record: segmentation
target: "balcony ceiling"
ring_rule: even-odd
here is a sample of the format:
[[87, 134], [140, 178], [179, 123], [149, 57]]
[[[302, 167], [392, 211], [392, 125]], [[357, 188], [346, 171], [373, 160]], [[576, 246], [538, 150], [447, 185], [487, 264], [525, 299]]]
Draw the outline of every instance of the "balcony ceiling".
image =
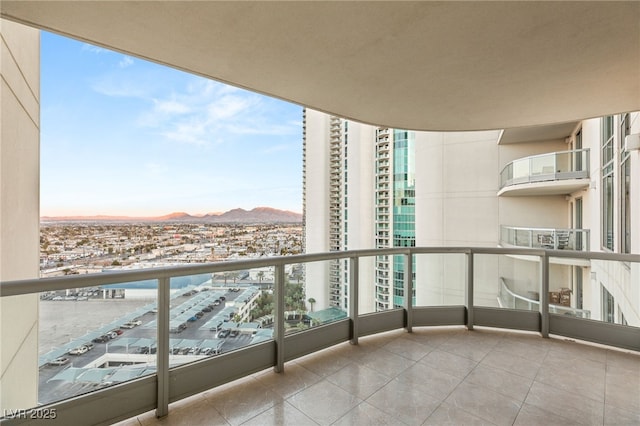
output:
[[624, 111], [640, 110], [640, 2], [312, 2], [44, 1], [1, 1], [0, 6], [3, 17], [193, 73], [359, 121], [415, 130], [480, 130], [563, 123]]

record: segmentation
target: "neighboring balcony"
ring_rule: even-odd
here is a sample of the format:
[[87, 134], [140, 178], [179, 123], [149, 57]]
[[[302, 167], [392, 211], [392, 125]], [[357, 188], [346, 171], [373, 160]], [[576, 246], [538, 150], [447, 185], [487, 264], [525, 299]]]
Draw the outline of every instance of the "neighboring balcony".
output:
[[501, 226], [500, 233], [500, 244], [505, 247], [541, 248], [543, 249], [562, 250], [589, 251], [589, 244], [590, 230], [586, 229], [566, 229], [544, 228], [532, 228], [505, 226]]
[[589, 184], [589, 149], [564, 151], [527, 157], [511, 162], [502, 170], [499, 196], [529, 196], [570, 194], [578, 190], [587, 188]]

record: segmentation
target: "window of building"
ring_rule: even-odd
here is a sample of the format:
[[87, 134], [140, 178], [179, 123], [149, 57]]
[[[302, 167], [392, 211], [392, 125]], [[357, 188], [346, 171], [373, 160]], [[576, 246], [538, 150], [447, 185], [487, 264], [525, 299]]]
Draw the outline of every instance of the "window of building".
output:
[[620, 236], [622, 253], [631, 253], [631, 202], [630, 198], [631, 190], [631, 164], [629, 151], [625, 151], [624, 141], [626, 136], [630, 134], [630, 114], [621, 114], [620, 133], [620, 156], [621, 160], [620, 169], [620, 225], [621, 231]]
[[602, 321], [611, 323], [615, 323], [615, 302], [614, 298], [605, 287], [601, 283], [602, 297]]
[[614, 251], [614, 175], [615, 171], [614, 162], [614, 150], [613, 145], [614, 141], [613, 120], [613, 116], [602, 117], [601, 127], [602, 126], [601, 146], [602, 172], [602, 203], [601, 207], [602, 211], [601, 244], [603, 248]]

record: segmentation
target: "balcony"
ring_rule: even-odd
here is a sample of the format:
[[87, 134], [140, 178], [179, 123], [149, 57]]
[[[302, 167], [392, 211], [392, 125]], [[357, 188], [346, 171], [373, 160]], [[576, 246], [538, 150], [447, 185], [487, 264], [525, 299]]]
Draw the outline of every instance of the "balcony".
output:
[[589, 186], [589, 149], [566, 151], [537, 155], [516, 160], [508, 164], [501, 172], [500, 189], [497, 196], [529, 196], [552, 195], [567, 195]]
[[500, 241], [501, 246], [506, 247], [541, 248], [543, 249], [564, 250], [589, 251], [590, 231], [585, 229], [566, 229], [544, 228], [529, 228], [521, 227], [501, 226], [500, 231], [501, 238]]
[[[157, 283], [156, 337], [153, 341], [154, 354], [145, 355], [155, 363], [146, 376], [116, 384], [98, 382], [92, 392], [40, 406], [40, 410], [56, 410], [55, 424], [98, 424], [130, 419], [124, 424], [136, 424], [138, 417], [144, 424], [160, 422], [153, 418], [165, 416], [184, 422], [232, 423], [302, 422], [309, 418], [320, 424], [366, 422], [362, 416], [371, 415], [391, 422], [436, 423], [455, 418], [455, 422], [534, 423], [541, 418], [556, 423], [635, 423], [640, 415], [637, 386], [640, 381], [639, 319], [628, 317], [629, 325], [584, 318], [558, 311], [549, 301], [550, 258], [576, 258], [596, 262], [623, 263], [638, 273], [640, 255], [511, 248], [461, 248], [445, 247], [349, 251], [257, 259], [82, 276], [0, 282], [0, 297], [19, 303], [23, 295], [58, 290], [95, 287], [149, 279]], [[202, 274], [217, 274], [260, 268], [274, 268], [274, 294], [273, 335], [223, 353], [178, 363], [170, 355], [170, 281], [174, 278]], [[412, 267], [424, 261], [435, 265], [447, 256], [451, 269], [426, 287], [416, 286], [407, 278], [403, 294], [416, 294], [416, 301], [434, 291], [450, 290], [450, 294], [433, 303], [374, 312], [360, 311], [358, 293], [367, 289], [355, 273], [348, 292], [350, 310], [347, 317], [291, 333], [285, 333], [285, 266], [338, 260], [350, 262], [350, 270], [361, 268], [360, 259], [399, 256], [404, 260], [405, 271], [414, 270], [418, 283], [421, 275]], [[542, 266], [534, 277], [514, 276], [522, 281], [533, 281], [541, 299], [529, 306], [499, 307], [496, 298], [507, 299], [500, 280], [484, 277], [494, 258], [515, 255], [538, 257]], [[610, 346], [599, 347], [571, 342], [566, 339], [578, 339]], [[4, 418], [3, 424], [24, 423], [20, 418]]]

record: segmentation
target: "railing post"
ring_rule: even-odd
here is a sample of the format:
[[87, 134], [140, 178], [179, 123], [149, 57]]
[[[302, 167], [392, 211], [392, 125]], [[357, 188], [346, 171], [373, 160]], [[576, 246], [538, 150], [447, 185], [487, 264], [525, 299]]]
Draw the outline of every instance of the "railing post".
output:
[[466, 326], [468, 330], [473, 330], [474, 320], [474, 255], [473, 251], [469, 251], [466, 255], [466, 276], [465, 297], [467, 313], [467, 322]]
[[405, 326], [406, 331], [410, 333], [412, 332], [413, 318], [413, 303], [412, 299], [413, 291], [413, 270], [412, 253], [410, 250], [409, 253], [405, 254], [404, 261], [404, 302], [407, 319], [406, 328]]
[[350, 343], [354, 345], [358, 345], [358, 338], [359, 334], [358, 321], [359, 311], [358, 307], [359, 293], [359, 257], [350, 257], [350, 273], [349, 314], [351, 321], [351, 338]]
[[170, 312], [170, 278], [164, 277], [158, 279], [158, 287], [157, 304], [158, 308], [157, 319], [157, 348], [156, 357], [157, 367], [156, 371], [157, 379], [157, 398], [156, 417], [163, 417], [168, 415], [169, 393], [169, 344]]
[[273, 370], [278, 373], [284, 372], [284, 336], [285, 332], [284, 307], [285, 283], [284, 264], [279, 264], [275, 266], [274, 280], [275, 279], [275, 310], [274, 314], [275, 318], [274, 336], [276, 347], [276, 363]]
[[541, 318], [541, 326], [540, 333], [543, 338], [549, 338], [549, 257], [547, 252], [545, 251], [540, 260], [540, 299], [539, 310]]

